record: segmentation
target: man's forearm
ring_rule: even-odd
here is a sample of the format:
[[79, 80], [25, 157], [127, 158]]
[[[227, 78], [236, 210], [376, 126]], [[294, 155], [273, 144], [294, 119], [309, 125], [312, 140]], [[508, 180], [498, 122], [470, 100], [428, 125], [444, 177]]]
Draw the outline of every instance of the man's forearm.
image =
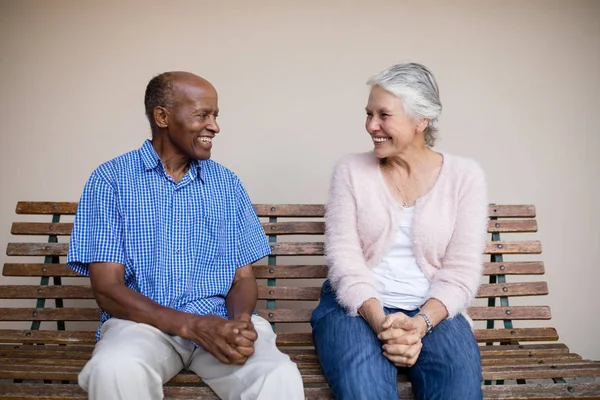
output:
[[234, 283], [226, 298], [226, 305], [230, 320], [231, 319], [249, 319], [254, 311], [257, 303], [258, 291], [256, 280], [252, 277], [241, 279]]
[[185, 324], [185, 320], [191, 315], [158, 304], [145, 296], [135, 291], [124, 286], [115, 285], [109, 289], [96, 293], [96, 300], [102, 309], [115, 317], [154, 326], [160, 330], [175, 335], [183, 336], [186, 334], [182, 331]]

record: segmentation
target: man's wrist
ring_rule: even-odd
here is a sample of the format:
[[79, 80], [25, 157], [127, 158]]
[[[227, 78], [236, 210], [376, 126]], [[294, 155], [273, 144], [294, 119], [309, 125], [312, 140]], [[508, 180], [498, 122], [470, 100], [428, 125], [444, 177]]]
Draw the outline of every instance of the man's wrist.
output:
[[242, 312], [244, 313], [237, 313], [232, 315], [231, 319], [234, 320], [240, 321], [249, 322], [251, 321], [252, 313]]

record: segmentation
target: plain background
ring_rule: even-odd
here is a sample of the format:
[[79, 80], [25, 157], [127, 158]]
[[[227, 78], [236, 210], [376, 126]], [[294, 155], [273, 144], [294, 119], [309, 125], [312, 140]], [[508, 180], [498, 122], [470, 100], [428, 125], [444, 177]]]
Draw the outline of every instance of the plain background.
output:
[[[143, 91], [150, 77], [167, 70], [189, 70], [210, 80], [219, 91], [221, 132], [215, 140], [213, 158], [238, 173], [255, 203], [324, 203], [333, 162], [346, 153], [370, 150], [371, 144], [364, 130], [364, 112], [368, 91], [365, 80], [394, 62], [415, 61], [429, 66], [437, 76], [444, 106], [438, 149], [477, 159], [487, 172], [490, 200], [500, 204], [536, 204], [544, 253], [536, 258], [546, 262], [550, 295], [534, 300], [552, 307], [553, 319], [538, 325], [557, 327], [562, 341], [586, 358], [600, 359], [598, 305], [600, 204], [599, 161], [600, 131], [598, 127], [600, 96], [600, 1], [252, 1], [167, 1], [0, 1], [0, 91], [0, 245], [23, 239], [9, 236], [17, 200], [77, 201], [87, 177], [98, 164], [139, 146], [150, 135], [143, 109]], [[0, 277], [0, 284], [31, 281]], [[22, 301], [21, 306], [33, 307], [33, 301]]]

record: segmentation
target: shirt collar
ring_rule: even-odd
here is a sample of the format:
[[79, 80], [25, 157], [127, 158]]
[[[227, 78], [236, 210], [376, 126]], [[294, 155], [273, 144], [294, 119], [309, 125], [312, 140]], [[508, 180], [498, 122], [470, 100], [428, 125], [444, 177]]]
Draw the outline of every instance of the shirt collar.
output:
[[[148, 139], [144, 143], [140, 149], [141, 156], [144, 164], [145, 170], [148, 171], [152, 170], [156, 168], [160, 165], [162, 165], [160, 158], [152, 145], [152, 141]], [[204, 160], [190, 160], [190, 174], [192, 178], [199, 177], [203, 183], [204, 182], [203, 175], [205, 168], [202, 168]]]

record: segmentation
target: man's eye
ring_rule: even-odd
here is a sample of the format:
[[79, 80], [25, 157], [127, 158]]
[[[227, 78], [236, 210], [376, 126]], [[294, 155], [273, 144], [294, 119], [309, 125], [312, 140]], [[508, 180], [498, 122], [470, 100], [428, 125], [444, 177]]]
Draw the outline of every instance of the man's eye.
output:
[[207, 115], [208, 114], [199, 114], [196, 116], [203, 120], [206, 119]]

